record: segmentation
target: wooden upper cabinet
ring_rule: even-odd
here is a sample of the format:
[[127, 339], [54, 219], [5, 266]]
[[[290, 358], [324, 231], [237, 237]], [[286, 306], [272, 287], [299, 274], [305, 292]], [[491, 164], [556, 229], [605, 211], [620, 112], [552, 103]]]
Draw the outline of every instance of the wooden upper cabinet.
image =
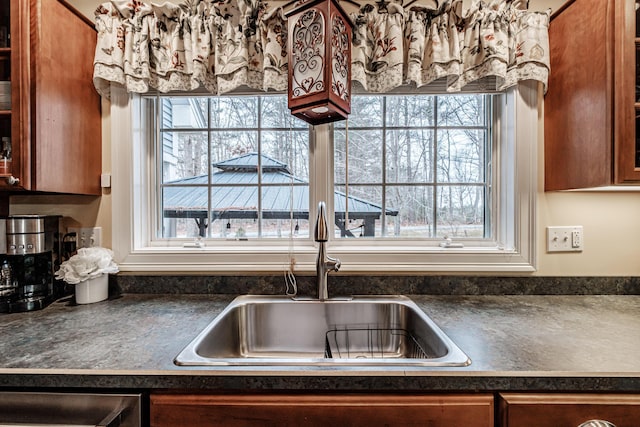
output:
[[640, 184], [640, 145], [636, 135], [636, 116], [640, 106], [636, 101], [636, 59], [637, 45], [635, 0], [574, 0], [568, 2], [552, 16], [549, 32], [551, 73], [544, 104], [545, 152], [545, 191], [597, 187], [624, 184]]
[[9, 166], [3, 170], [3, 159], [0, 159], [0, 191], [27, 191], [96, 195], [101, 195], [100, 178], [102, 166], [101, 101], [92, 84], [93, 60], [97, 35], [92, 23], [63, 0], [0, 0], [0, 4], [10, 2], [10, 52], [11, 110], [3, 116], [10, 117], [10, 131], [0, 124], [2, 136], [10, 132], [12, 155]]

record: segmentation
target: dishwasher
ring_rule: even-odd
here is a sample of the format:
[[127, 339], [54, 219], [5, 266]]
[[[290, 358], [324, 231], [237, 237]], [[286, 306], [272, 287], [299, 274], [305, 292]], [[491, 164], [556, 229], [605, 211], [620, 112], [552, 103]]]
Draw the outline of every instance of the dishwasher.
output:
[[141, 394], [64, 393], [46, 392], [0, 392], [0, 427], [131, 427], [142, 427]]

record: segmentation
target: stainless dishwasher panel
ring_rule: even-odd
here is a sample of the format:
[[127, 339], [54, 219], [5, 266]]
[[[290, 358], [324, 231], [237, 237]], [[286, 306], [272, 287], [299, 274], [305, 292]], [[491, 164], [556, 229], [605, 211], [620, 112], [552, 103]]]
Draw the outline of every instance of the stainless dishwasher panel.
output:
[[0, 427], [78, 427], [82, 426], [103, 427], [142, 427], [141, 394], [104, 394], [72, 393], [18, 392], [0, 392]]

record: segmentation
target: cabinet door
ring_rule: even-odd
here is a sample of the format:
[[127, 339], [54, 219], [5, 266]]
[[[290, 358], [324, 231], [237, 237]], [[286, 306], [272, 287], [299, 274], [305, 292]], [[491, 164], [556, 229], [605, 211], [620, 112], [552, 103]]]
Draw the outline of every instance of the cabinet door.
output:
[[97, 34], [92, 22], [83, 17], [65, 1], [55, 0], [31, 0], [31, 22], [38, 24], [38, 32], [32, 31], [30, 43], [32, 90], [31, 121], [32, 137], [32, 160], [31, 189], [38, 191], [101, 195], [100, 178], [102, 167], [101, 114], [101, 100], [93, 85], [93, 63]]
[[610, 185], [612, 180], [613, 94], [612, 74], [613, 52], [612, 46], [613, 8], [614, 0], [577, 0], [569, 2], [553, 16], [549, 27], [550, 61], [551, 69], [544, 106], [545, 191]]
[[635, 0], [569, 0], [552, 17], [549, 29], [550, 57], [551, 70], [544, 104], [545, 186], [546, 191], [608, 186], [615, 184], [640, 184], [640, 135], [636, 129], [640, 107], [636, 85], [640, 83], [637, 47]]
[[527, 394], [500, 394], [499, 408], [502, 427], [577, 427], [588, 420], [602, 420], [611, 422], [617, 427], [637, 427], [640, 422], [640, 395], [610, 394]]
[[150, 396], [150, 427], [184, 427], [215, 426], [236, 427], [242, 426], [317, 427], [338, 426], [342, 427], [403, 426], [455, 427], [493, 427], [494, 408], [492, 395], [435, 395], [431, 396], [399, 395], [255, 395], [165, 394], [155, 393]]
[[[0, 165], [0, 190], [26, 190], [59, 193], [101, 195], [100, 176], [102, 170], [101, 101], [92, 83], [94, 53], [97, 35], [92, 23], [64, 0], [10, 0], [10, 46], [9, 50], [11, 76], [11, 111], [0, 111], [0, 133], [11, 138], [11, 157], [9, 162]], [[10, 120], [10, 126], [2, 124], [2, 118]]]

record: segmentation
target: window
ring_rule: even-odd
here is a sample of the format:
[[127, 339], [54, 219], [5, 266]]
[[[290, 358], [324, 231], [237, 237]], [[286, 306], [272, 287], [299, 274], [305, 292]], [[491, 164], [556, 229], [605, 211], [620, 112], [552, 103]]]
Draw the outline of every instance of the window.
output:
[[350, 197], [336, 198], [338, 204], [336, 221], [343, 237], [354, 237], [353, 229], [361, 237], [387, 237], [420, 239], [439, 238], [490, 238], [490, 193], [491, 175], [489, 171], [491, 155], [491, 95], [419, 95], [361, 96], [353, 98], [351, 116], [348, 122], [336, 123], [334, 158], [336, 194], [348, 193]]
[[[336, 237], [457, 238], [490, 238], [490, 183], [489, 164], [491, 95], [459, 95], [431, 96], [377, 95], [354, 97], [352, 114], [348, 122], [336, 122], [334, 134], [334, 204]], [[162, 167], [157, 169], [159, 229], [155, 234], [161, 238], [281, 238], [309, 236], [309, 130], [306, 124], [290, 115], [283, 95], [271, 96], [191, 97], [161, 96], [155, 103], [159, 116], [156, 143]]]
[[188, 238], [239, 239], [308, 237], [309, 175], [309, 126], [289, 114], [286, 96], [272, 96], [196, 97], [178, 97], [164, 96], [152, 101], [159, 115], [156, 143], [162, 167], [157, 169], [157, 209], [160, 227], [156, 232], [156, 238]]
[[122, 271], [278, 271], [294, 257], [297, 271], [314, 271], [316, 247], [310, 236], [318, 200], [326, 200], [329, 213], [334, 215], [335, 233], [326, 250], [342, 259], [343, 271], [532, 271], [535, 264], [533, 245], [536, 169], [537, 85], [523, 84], [503, 95], [363, 95], [354, 97], [350, 120], [311, 128], [289, 114], [283, 95], [256, 95], [204, 97], [130, 95], [112, 87], [112, 133], [114, 157], [125, 152], [125, 161], [113, 162], [114, 223], [127, 224], [114, 232], [114, 246]]

